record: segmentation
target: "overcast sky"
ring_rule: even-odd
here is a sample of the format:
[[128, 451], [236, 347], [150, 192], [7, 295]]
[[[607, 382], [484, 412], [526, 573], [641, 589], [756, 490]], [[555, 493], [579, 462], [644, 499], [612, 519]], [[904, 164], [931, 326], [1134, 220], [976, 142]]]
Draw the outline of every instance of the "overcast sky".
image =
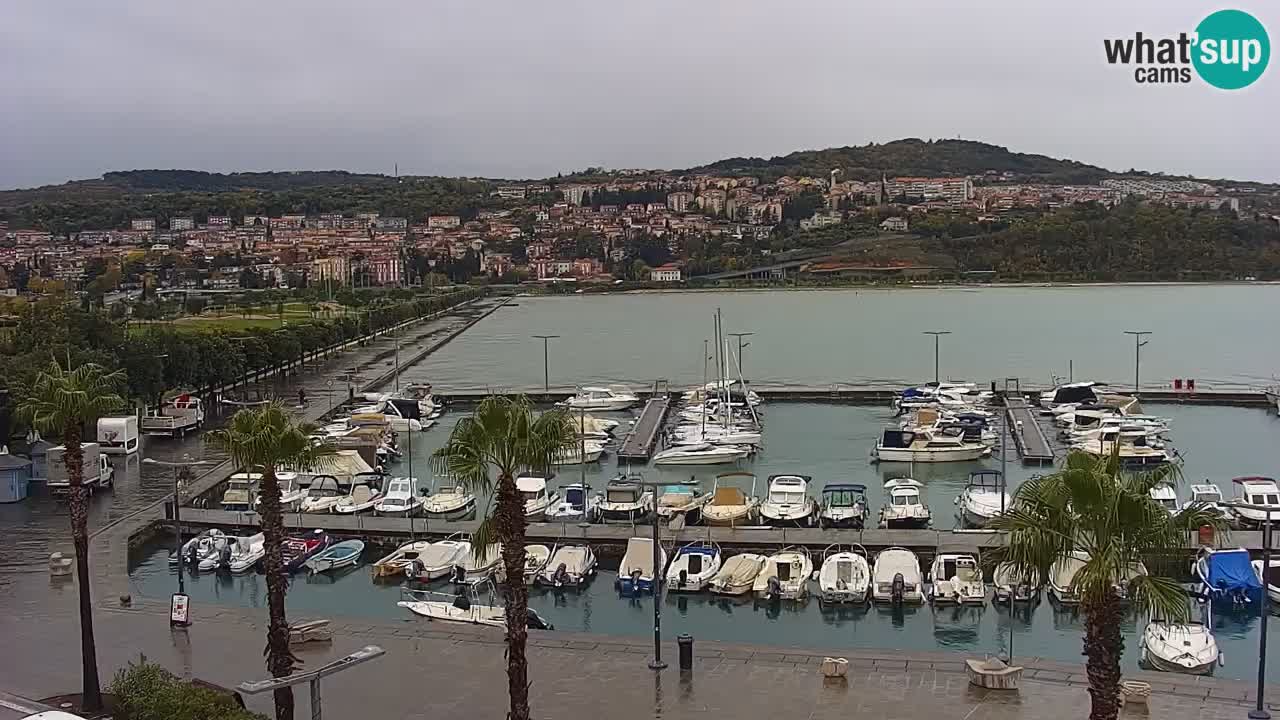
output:
[[[217, 171], [327, 169], [416, 174], [536, 177], [588, 167], [685, 167], [737, 155], [771, 156], [798, 150], [912, 138], [962, 137], [1105, 166], [1280, 181], [1280, 68], [1272, 67], [1253, 88], [1220, 92], [1197, 80], [1189, 85], [1142, 86], [1128, 69], [1105, 64], [1102, 38], [1189, 32], [1214, 7], [1198, 0], [1082, 0], [1077, 2], [914, 0], [717, 0], [427, 0], [340, 2], [325, 0], [227, 0], [209, 4], [164, 0], [4, 0], [0, 25], [0, 188], [24, 187], [90, 177], [115, 169], [181, 168]], [[1241, 6], [1267, 25], [1274, 43], [1280, 33], [1280, 5], [1252, 0]]]

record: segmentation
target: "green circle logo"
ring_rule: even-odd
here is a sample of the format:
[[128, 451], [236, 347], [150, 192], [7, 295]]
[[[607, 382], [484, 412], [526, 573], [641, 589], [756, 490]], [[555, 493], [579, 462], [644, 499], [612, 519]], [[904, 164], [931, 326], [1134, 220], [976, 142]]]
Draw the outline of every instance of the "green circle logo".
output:
[[1197, 72], [1204, 81], [1219, 89], [1234, 90], [1247, 87], [1258, 79], [1267, 67], [1270, 53], [1269, 38], [1263, 25], [1251, 15], [1239, 10], [1220, 10], [1204, 18], [1196, 28], [1197, 38], [1192, 60]]

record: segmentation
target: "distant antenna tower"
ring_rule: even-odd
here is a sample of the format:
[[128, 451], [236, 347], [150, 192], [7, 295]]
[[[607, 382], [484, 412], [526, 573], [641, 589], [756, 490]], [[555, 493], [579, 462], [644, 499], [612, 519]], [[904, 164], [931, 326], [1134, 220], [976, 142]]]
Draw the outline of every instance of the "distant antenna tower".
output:
[[394, 175], [397, 179], [398, 177], [398, 162], [394, 164]]

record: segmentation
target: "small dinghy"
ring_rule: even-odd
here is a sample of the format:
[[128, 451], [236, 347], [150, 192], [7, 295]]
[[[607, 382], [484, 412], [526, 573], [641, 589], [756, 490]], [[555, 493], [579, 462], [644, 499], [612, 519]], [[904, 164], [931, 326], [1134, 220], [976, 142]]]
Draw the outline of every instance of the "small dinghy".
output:
[[723, 562], [721, 569], [709, 582], [708, 586], [712, 593], [735, 596], [743, 595], [751, 591], [755, 581], [768, 559], [763, 555], [747, 553], [732, 556]]
[[[452, 623], [481, 625], [502, 628], [506, 627], [505, 609], [501, 606], [480, 603], [481, 592], [476, 588], [468, 588], [463, 594], [453, 595], [445, 593], [402, 588], [403, 599], [396, 604], [416, 615], [432, 620]], [[541, 618], [533, 608], [527, 608], [527, 629], [544, 630], [554, 629], [552, 625]]]
[[328, 547], [332, 542], [332, 538], [321, 530], [317, 529], [307, 536], [287, 538], [284, 543], [282, 559], [285, 571], [290, 573], [298, 571], [312, 557]]
[[595, 574], [597, 561], [593, 552], [589, 546], [568, 545], [556, 548], [538, 577], [539, 583], [555, 588], [564, 588], [569, 587], [578, 588]]
[[655, 548], [653, 540], [649, 538], [633, 537], [628, 540], [626, 552], [619, 566], [616, 587], [622, 594], [636, 594], [654, 591], [655, 579], [665, 566], [666, 554], [660, 543], [656, 546], [657, 554], [655, 564]]
[[865, 548], [858, 544], [847, 550], [841, 550], [840, 545], [831, 545], [824, 552], [824, 559], [819, 573], [820, 601], [825, 604], [865, 603], [869, 596], [871, 572]]
[[311, 574], [321, 573], [352, 566], [357, 564], [365, 548], [364, 542], [360, 540], [346, 540], [334, 544], [315, 554], [304, 563]]
[[254, 545], [258, 545], [256, 556], [249, 565], [250, 566], [262, 557], [263, 552], [264, 538], [263, 534], [259, 533], [254, 535], [242, 537], [227, 537], [228, 541], [221, 546], [216, 553], [206, 556], [199, 560], [198, 569], [202, 571], [225, 570], [235, 571], [236, 560], [243, 560], [243, 556], [251, 551]]
[[180, 558], [188, 565], [195, 567], [203, 560], [210, 557], [217, 557], [219, 549], [232, 539], [217, 528], [204, 531], [182, 544], [177, 552], [169, 552], [169, 564], [174, 565], [178, 564]]
[[788, 547], [768, 557], [763, 569], [755, 578], [752, 589], [757, 598], [773, 600], [802, 600], [807, 597], [809, 578], [813, 571], [812, 561], [807, 551], [797, 547]]
[[431, 546], [431, 542], [423, 540], [424, 541], [413, 541], [402, 545], [392, 552], [373, 564], [373, 578], [391, 577], [406, 574], [412, 564]]
[[1140, 660], [1142, 665], [1160, 671], [1199, 675], [1210, 675], [1223, 660], [1215, 639], [1208, 627], [1199, 622], [1175, 623], [1152, 621], [1145, 627], [1140, 646]]
[[696, 541], [678, 549], [666, 572], [666, 583], [669, 591], [699, 592], [706, 588], [721, 569], [721, 550], [717, 544], [704, 541]]

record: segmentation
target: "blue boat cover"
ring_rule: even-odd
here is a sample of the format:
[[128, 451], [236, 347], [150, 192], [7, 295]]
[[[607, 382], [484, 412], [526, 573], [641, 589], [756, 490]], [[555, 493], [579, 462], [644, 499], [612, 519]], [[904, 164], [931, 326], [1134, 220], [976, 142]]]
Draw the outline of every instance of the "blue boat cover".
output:
[[1225, 592], [1242, 591], [1249, 595], [1262, 590], [1262, 586], [1251, 566], [1251, 559], [1247, 550], [1216, 551], [1207, 558], [1208, 583], [1215, 592]]

